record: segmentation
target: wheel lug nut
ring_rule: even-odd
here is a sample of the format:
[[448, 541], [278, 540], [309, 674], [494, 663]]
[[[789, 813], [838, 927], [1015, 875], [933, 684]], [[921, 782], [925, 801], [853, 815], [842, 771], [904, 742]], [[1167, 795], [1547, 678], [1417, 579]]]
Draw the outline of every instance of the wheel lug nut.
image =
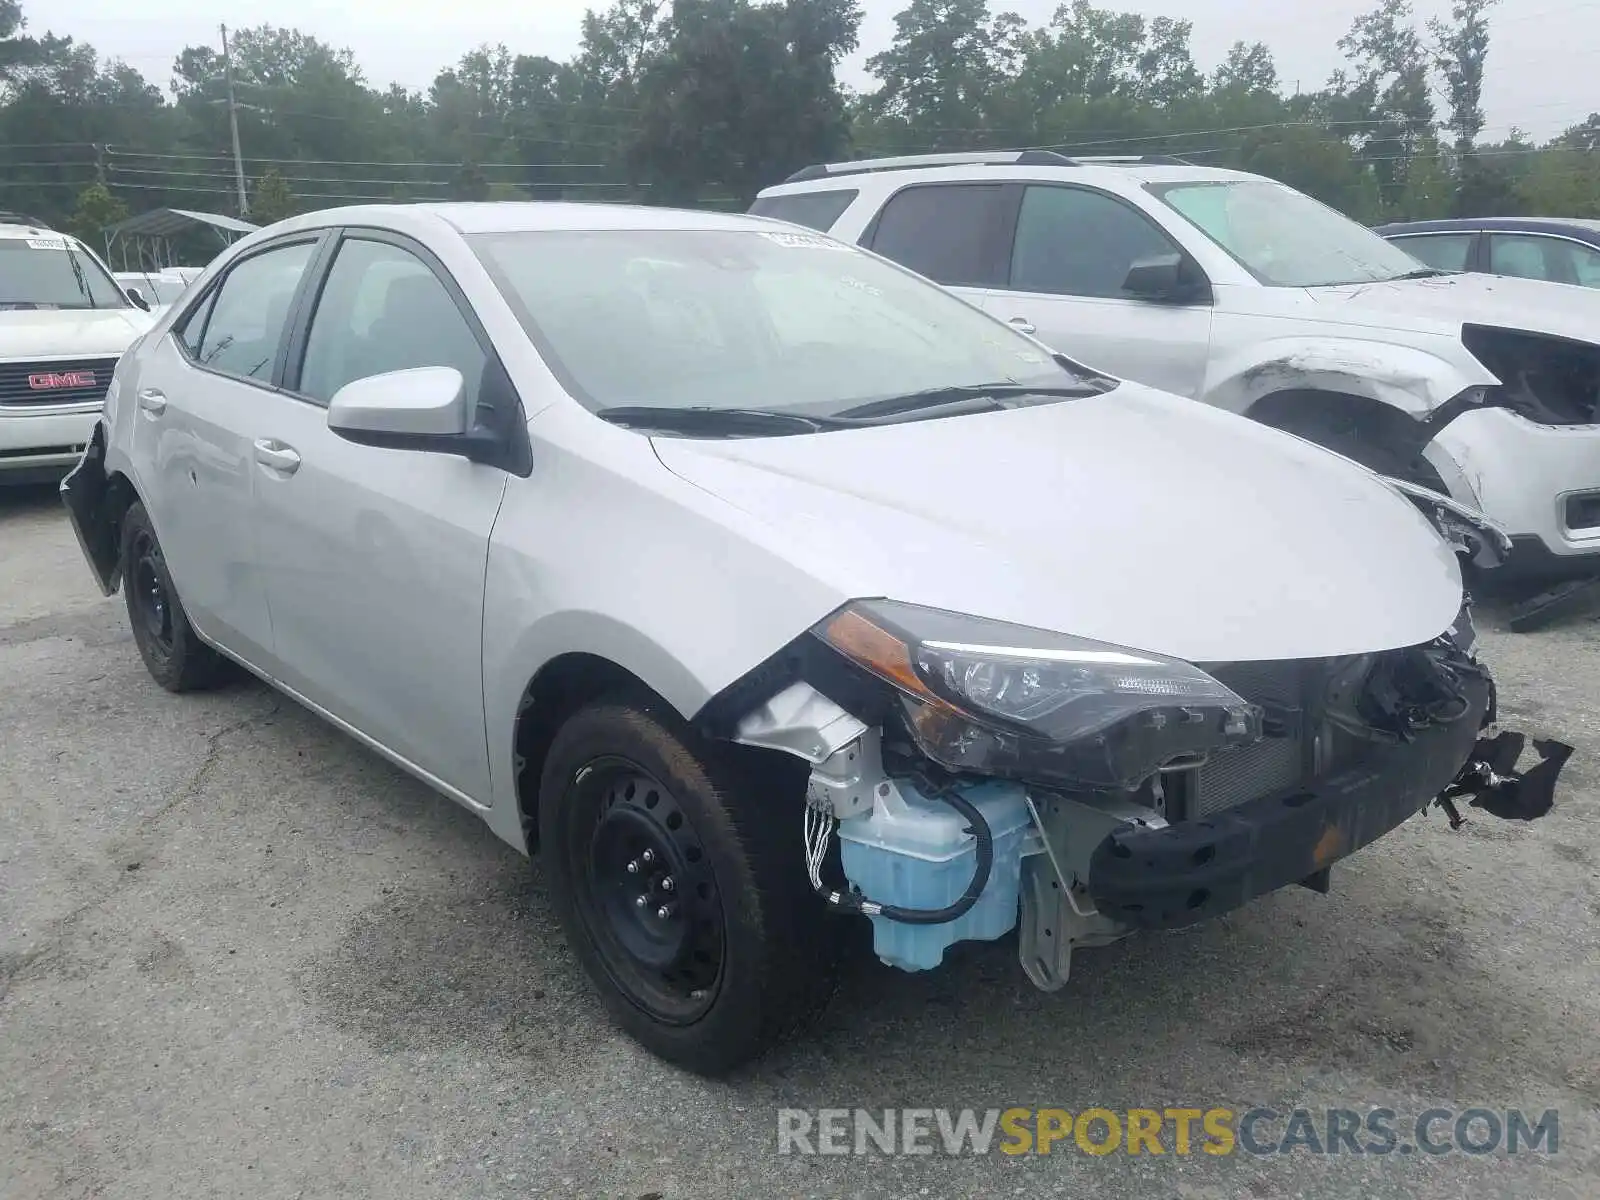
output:
[[667, 919], [673, 915], [673, 908], [670, 904], [666, 904], [659, 907], [656, 914], [658, 918], [663, 920]]
[[675, 883], [671, 876], [667, 875], [662, 878], [659, 885], [661, 889], [666, 892], [674, 891]]
[[640, 862], [637, 860], [631, 860], [626, 867], [626, 871], [630, 874], [638, 874], [640, 869]]
[[655, 862], [655, 856], [653, 850], [646, 848], [641, 855], [641, 861], [645, 864], [649, 864]]
[[648, 905], [648, 896], [644, 894], [639, 894], [635, 900], [635, 906], [642, 909]]

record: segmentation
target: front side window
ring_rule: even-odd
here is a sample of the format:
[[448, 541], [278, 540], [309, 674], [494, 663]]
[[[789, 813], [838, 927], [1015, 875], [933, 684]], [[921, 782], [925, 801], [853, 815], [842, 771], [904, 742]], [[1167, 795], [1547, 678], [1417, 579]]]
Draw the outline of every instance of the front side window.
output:
[[1120, 297], [1131, 266], [1141, 259], [1173, 254], [1177, 248], [1149, 219], [1112, 197], [1080, 187], [1028, 186], [1022, 197], [1012, 256], [1010, 286], [1012, 290], [1092, 297]]
[[1005, 188], [997, 184], [913, 185], [893, 195], [879, 215], [869, 248], [945, 286], [1000, 286], [1000, 254], [996, 253], [1000, 214], [1005, 202]]
[[1414, 277], [1423, 269], [1406, 251], [1331, 208], [1283, 184], [1265, 180], [1228, 180], [1149, 184], [1146, 188], [1228, 253], [1264, 285], [1295, 287], [1335, 286]]
[[1451, 272], [1463, 272], [1467, 271], [1474, 234], [1464, 233], [1434, 234], [1403, 236], [1392, 239], [1394, 243], [1422, 263], [1430, 267]]
[[821, 231], [829, 231], [859, 193], [853, 189], [832, 189], [822, 191], [789, 194], [756, 199], [749, 210], [751, 214], [789, 222]]
[[386, 372], [417, 367], [448, 366], [462, 372], [468, 397], [476, 397], [487, 360], [484, 352], [448, 290], [430, 268], [410, 251], [386, 242], [351, 237], [340, 245], [310, 324], [298, 391], [326, 404], [345, 383]]
[[1076, 381], [1045, 350], [950, 293], [845, 244], [812, 234], [718, 230], [598, 230], [478, 235], [468, 239], [550, 365], [573, 395], [593, 410], [624, 406], [774, 409], [821, 416], [881, 398], [937, 388], [1005, 382], [1062, 386]]
[[126, 308], [131, 303], [98, 263], [76, 240], [56, 233], [42, 233], [36, 237], [0, 238], [0, 310]]
[[251, 256], [230, 269], [213, 298], [199, 306], [186, 325], [183, 338], [199, 365], [243, 378], [264, 382], [270, 381], [297, 289], [316, 246], [312, 241], [278, 247]]

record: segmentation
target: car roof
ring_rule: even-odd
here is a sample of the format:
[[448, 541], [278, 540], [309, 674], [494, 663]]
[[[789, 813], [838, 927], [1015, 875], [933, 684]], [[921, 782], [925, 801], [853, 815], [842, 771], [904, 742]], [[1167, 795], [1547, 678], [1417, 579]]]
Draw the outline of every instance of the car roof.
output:
[[1573, 234], [1600, 243], [1600, 220], [1577, 218], [1540, 217], [1488, 217], [1484, 218], [1455, 218], [1408, 222], [1393, 222], [1375, 227], [1375, 231], [1386, 236], [1399, 233], [1497, 231], [1506, 232], [1557, 232]]
[[869, 182], [894, 189], [909, 183], [940, 181], [1052, 181], [1088, 183], [1113, 190], [1133, 184], [1168, 183], [1272, 182], [1265, 177], [1228, 169], [1198, 166], [1160, 156], [1084, 158], [1073, 159], [1046, 153], [1035, 158], [1028, 154], [976, 152], [972, 155], [934, 155], [817, 165], [799, 172], [759, 193], [762, 198], [825, 190], [860, 189]]
[[759, 217], [710, 211], [697, 211], [637, 205], [543, 201], [451, 202], [347, 206], [320, 210], [284, 222], [284, 228], [318, 228], [343, 225], [407, 226], [416, 218], [441, 222], [464, 234], [503, 233], [563, 230], [584, 231], [613, 230], [715, 230], [744, 231], [771, 230], [775, 223]]
[[43, 224], [25, 224], [5, 222], [0, 224], [0, 238], [13, 239], [61, 238], [68, 236]]

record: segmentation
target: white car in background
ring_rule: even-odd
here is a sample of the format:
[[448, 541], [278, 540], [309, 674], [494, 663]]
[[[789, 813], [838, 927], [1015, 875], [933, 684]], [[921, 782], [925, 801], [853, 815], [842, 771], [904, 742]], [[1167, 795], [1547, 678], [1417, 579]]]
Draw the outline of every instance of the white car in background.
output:
[[761, 192], [750, 211], [832, 233], [910, 267], [1075, 360], [1287, 430], [1485, 514], [1510, 536], [1508, 550], [1486, 539], [1476, 557], [1502, 581], [1589, 578], [1600, 573], [1600, 290], [1434, 269], [1322, 203], [1268, 178], [1160, 158], [1068, 158], [1043, 150], [876, 159], [812, 166]]
[[99, 413], [116, 363], [127, 347], [151, 327], [153, 318], [131, 301], [98, 257], [78, 240], [18, 214], [0, 213], [0, 486], [58, 479], [79, 458]]
[[[114, 272], [113, 276], [116, 281], [130, 297], [138, 296], [136, 304], [142, 301], [153, 315], [159, 315], [182, 295], [194, 275], [185, 278], [176, 268], [168, 268], [155, 272]], [[200, 271], [191, 268], [196, 276]]]

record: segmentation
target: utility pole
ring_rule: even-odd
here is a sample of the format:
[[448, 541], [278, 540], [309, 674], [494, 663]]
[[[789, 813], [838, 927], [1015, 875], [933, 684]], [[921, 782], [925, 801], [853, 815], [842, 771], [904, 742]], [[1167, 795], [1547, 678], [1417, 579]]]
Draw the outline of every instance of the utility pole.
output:
[[249, 210], [237, 119], [237, 109], [227, 36], [226, 24], [219, 26], [222, 42], [222, 53], [227, 92], [227, 100], [237, 187], [240, 218], [248, 218]]

